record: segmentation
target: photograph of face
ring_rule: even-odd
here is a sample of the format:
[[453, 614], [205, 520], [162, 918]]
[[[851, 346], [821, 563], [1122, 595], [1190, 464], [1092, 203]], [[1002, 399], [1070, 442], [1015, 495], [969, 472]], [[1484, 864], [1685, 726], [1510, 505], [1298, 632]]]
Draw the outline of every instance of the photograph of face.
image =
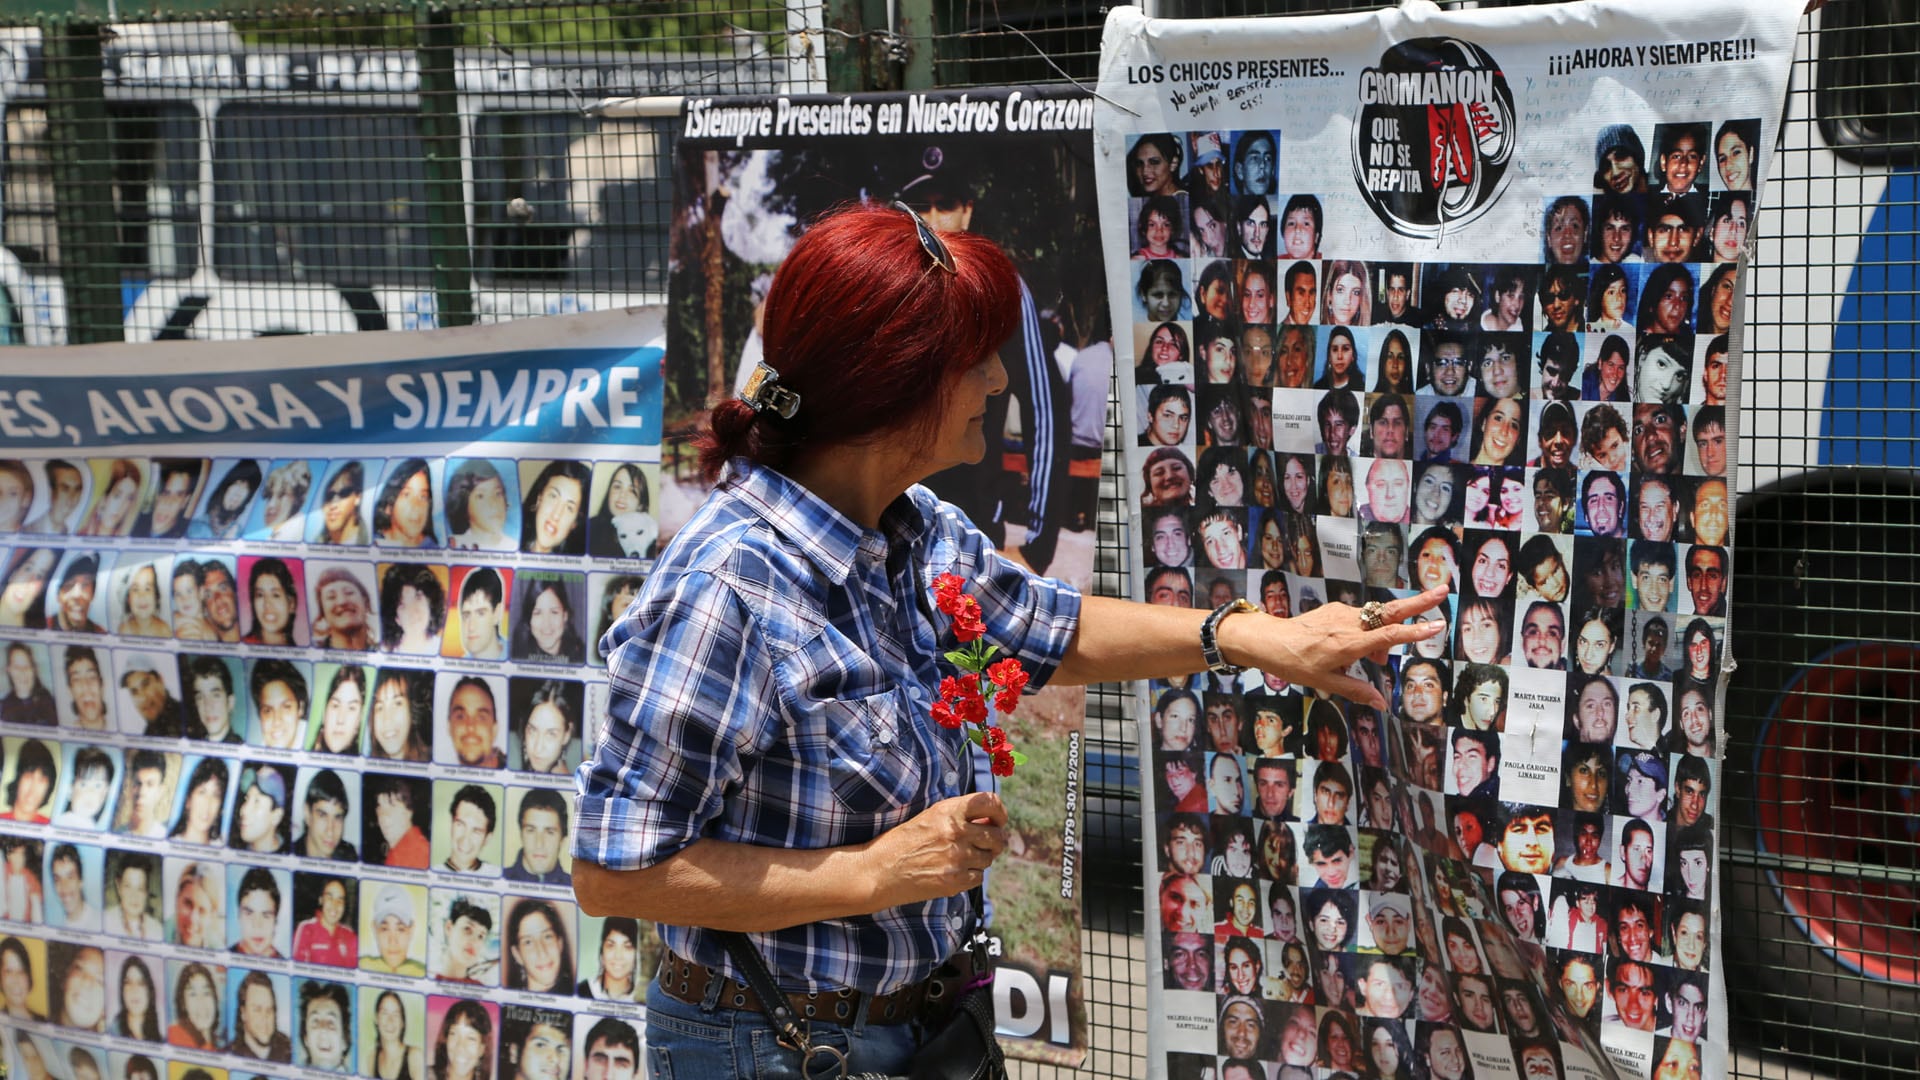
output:
[[550, 788], [531, 789], [514, 787], [507, 789], [504, 876], [507, 880], [567, 886], [571, 884], [571, 855], [568, 843], [572, 810], [571, 801], [564, 793]]
[[500, 896], [492, 893], [471, 893], [455, 888], [435, 887], [430, 891], [428, 952], [430, 973], [442, 982], [495, 987], [500, 984]]
[[534, 663], [578, 664], [585, 661], [586, 648], [583, 630], [586, 583], [584, 574], [552, 571], [523, 570], [515, 576], [513, 609], [515, 615], [510, 648], [514, 659]]
[[381, 649], [385, 652], [421, 656], [438, 655], [441, 649], [441, 633], [448, 620], [448, 570], [443, 566], [409, 563], [383, 564], [378, 565]]
[[170, 960], [166, 962], [169, 1024], [167, 1030], [167, 1042], [171, 1045], [190, 1049], [216, 1050], [226, 1045], [228, 1032], [223, 1009], [227, 966], [198, 960]]
[[182, 708], [184, 729], [188, 736], [222, 744], [238, 744], [244, 741], [248, 725], [247, 684], [241, 661], [237, 658], [184, 653], [178, 657], [178, 678], [183, 690]]
[[578, 965], [581, 977], [577, 991], [580, 996], [596, 1000], [625, 1001], [643, 1001], [648, 982], [652, 980], [660, 962], [664, 948], [653, 925], [624, 917], [603, 918], [581, 915], [579, 919], [580, 948]]
[[324, 980], [296, 978], [294, 982], [295, 1042], [295, 1062], [316, 1070], [339, 1073], [350, 1073], [353, 1067], [351, 1040], [354, 1026], [351, 988], [343, 984]]
[[0, 938], [0, 997], [3, 1001], [4, 1014], [9, 1021], [45, 1021], [48, 1017], [46, 942], [37, 938], [8, 935]]
[[505, 984], [507, 988], [547, 994], [573, 995], [576, 979], [575, 906], [571, 903], [542, 898], [508, 897], [505, 902], [505, 923], [502, 936], [505, 949]]
[[165, 838], [171, 818], [175, 788], [181, 777], [181, 762], [179, 754], [140, 748], [127, 756], [114, 821], [114, 831], [119, 834], [157, 839]]
[[297, 962], [352, 968], [358, 961], [358, 895], [355, 883], [347, 877], [331, 872], [300, 872], [295, 873], [292, 901], [294, 924], [292, 939], [292, 955]]
[[80, 1031], [103, 1033], [107, 1030], [108, 1006], [105, 951], [98, 944], [54, 940], [47, 943], [47, 968], [49, 983], [49, 1019], [60, 1026]]
[[228, 758], [187, 756], [182, 765], [186, 779], [180, 788], [172, 815], [173, 824], [168, 833], [168, 838], [177, 844], [216, 846], [224, 845], [224, 830], [238, 762]]
[[47, 845], [44, 878], [46, 885], [45, 916], [48, 925], [86, 933], [99, 933], [102, 922], [104, 869], [104, 851], [98, 847], [58, 841]]
[[427, 922], [428, 896], [425, 886], [368, 880], [360, 882], [359, 967], [363, 970], [385, 974], [418, 977], [427, 974]]
[[104, 1077], [108, 1055], [106, 1051], [96, 1047], [73, 1042], [55, 1041], [53, 1045], [53, 1060], [64, 1065], [66, 1076], [71, 1080], [100, 1080]]
[[451, 568], [448, 595], [451, 606], [441, 638], [442, 654], [450, 657], [481, 660], [503, 660], [507, 658], [507, 640], [511, 630], [509, 599], [514, 572], [511, 568], [458, 566]]
[[500, 785], [468, 783], [456, 780], [434, 781], [434, 822], [431, 857], [434, 865], [456, 873], [481, 876], [499, 876], [501, 864], [504, 790]]
[[574, 1016], [572, 1075], [583, 1080], [634, 1080], [642, 1074], [640, 1054], [641, 1038], [633, 1024], [623, 1019], [581, 1012]]
[[240, 641], [250, 644], [286, 647], [303, 647], [309, 644], [310, 620], [305, 606], [304, 567], [301, 560], [292, 558], [242, 556], [238, 561], [238, 571], [244, 590], [241, 619], [245, 632]]
[[431, 781], [423, 777], [368, 772], [363, 778], [363, 791], [367, 806], [362, 846], [364, 863], [399, 868], [426, 869], [430, 861], [431, 803]]
[[27, 628], [39, 629], [47, 625], [47, 610], [53, 606], [50, 590], [53, 580], [53, 572], [61, 557], [61, 551], [53, 548], [23, 548], [13, 549], [4, 578], [0, 580], [0, 627]]
[[585, 684], [568, 680], [515, 677], [510, 682], [512, 728], [508, 747], [510, 766], [516, 770], [551, 775], [570, 775], [579, 762], [581, 753], [581, 719], [585, 696]]
[[270, 461], [264, 479], [262, 497], [255, 502], [254, 509], [244, 533], [247, 539], [283, 543], [297, 543], [305, 538], [309, 505], [315, 502], [316, 481], [324, 470], [327, 462], [296, 459]]
[[98, 579], [105, 582], [109, 609], [108, 619], [115, 633], [124, 637], [169, 638], [173, 636], [169, 606], [172, 571], [172, 557], [130, 555], [117, 561], [110, 578]]
[[58, 741], [9, 737], [4, 742], [4, 769], [0, 769], [0, 801], [7, 807], [0, 815], [0, 821], [16, 824], [45, 825], [51, 820], [53, 798], [59, 779], [59, 758], [61, 747]]
[[310, 561], [307, 565], [312, 641], [316, 646], [329, 649], [361, 651], [376, 647], [379, 641], [379, 611], [374, 604], [379, 592], [376, 582], [376, 568], [371, 564]]
[[233, 967], [228, 970], [225, 991], [221, 998], [224, 1027], [232, 1035], [228, 1051], [238, 1057], [276, 1064], [289, 1064], [292, 1060], [292, 1040], [290, 1036], [293, 995], [288, 975]]
[[74, 633], [105, 634], [112, 617], [109, 604], [111, 573], [116, 557], [115, 552], [72, 549], [63, 554], [49, 578], [45, 601], [46, 627], [50, 629]]
[[292, 841], [292, 853], [308, 859], [354, 862], [358, 859], [357, 847], [353, 839], [361, 834], [360, 774], [346, 769], [304, 767], [299, 770], [290, 810], [295, 820]]
[[188, 526], [187, 536], [194, 539], [228, 540], [238, 539], [254, 500], [261, 490], [264, 477], [261, 462], [253, 459], [215, 459], [210, 473], [207, 493]]
[[519, 475], [522, 487], [521, 550], [531, 554], [554, 555], [580, 555], [585, 553], [590, 474], [586, 464], [575, 461], [531, 461], [519, 462]]
[[435, 1079], [443, 1076], [451, 1080], [485, 1080], [492, 1075], [495, 1048], [500, 1025], [500, 1007], [494, 1003], [435, 996], [427, 998], [427, 1025], [428, 1055], [434, 1063]]
[[234, 804], [233, 817], [228, 830], [228, 845], [236, 850], [261, 855], [281, 853], [288, 847], [294, 815], [289, 808], [289, 794], [293, 787], [295, 772], [294, 767], [262, 763], [248, 765], [242, 769]]
[[368, 518], [373, 500], [367, 496], [370, 474], [377, 476], [381, 463], [377, 461], [344, 460], [330, 462], [325, 481], [321, 486], [313, 512], [308, 515], [307, 536], [308, 543], [334, 545], [366, 545], [370, 538]]
[[358, 1028], [353, 1043], [359, 1062], [359, 1074], [370, 1077], [427, 1077], [424, 1052], [426, 1029], [426, 997], [420, 994], [376, 986], [360, 986], [358, 990]]
[[73, 459], [54, 458], [26, 464], [32, 483], [33, 499], [26, 512], [26, 520], [19, 531], [27, 534], [60, 536], [73, 534], [82, 521], [82, 511], [90, 504], [95, 478], [93, 471], [86, 462]]
[[[115, 680], [110, 650], [85, 644], [34, 646], [45, 649], [48, 659], [60, 726], [86, 731], [106, 731], [112, 729]], [[10, 691], [16, 689], [15, 673], [9, 670], [8, 685]]]
[[518, 535], [521, 518], [520, 493], [514, 462], [502, 459], [448, 459], [444, 506], [449, 549], [503, 552], [518, 550]]
[[441, 672], [437, 675], [435, 693], [435, 715], [440, 721], [434, 744], [434, 760], [442, 764], [491, 769], [503, 768], [506, 763], [505, 754], [508, 698], [506, 677]]
[[650, 558], [654, 554], [660, 529], [652, 511], [653, 493], [658, 487], [658, 467], [628, 462], [598, 462], [593, 471], [591, 502], [594, 509], [588, 526], [589, 554], [612, 558]]
[[107, 953], [107, 984], [111, 998], [108, 1030], [112, 1034], [149, 1043], [160, 1043], [169, 1024], [169, 1014], [172, 1008], [167, 984], [162, 981], [165, 971], [163, 963], [150, 955], [112, 950]]
[[596, 660], [604, 663], [606, 656], [599, 644], [615, 623], [624, 616], [645, 583], [645, 575], [596, 573], [589, 575], [589, 600], [588, 611], [594, 615], [589, 627], [589, 638]]
[[236, 955], [257, 960], [274, 960], [290, 955], [294, 907], [293, 874], [285, 869], [234, 865], [228, 875], [228, 917], [227, 948]]
[[306, 727], [313, 686], [310, 665], [305, 661], [292, 661], [276, 658], [250, 660], [246, 686], [252, 717], [249, 739], [257, 745], [277, 749], [298, 749]]
[[380, 667], [367, 682], [369, 699], [365, 753], [371, 759], [423, 762], [430, 759], [433, 741], [434, 673], [426, 670]]
[[398, 548], [440, 547], [440, 537], [446, 535], [442, 525], [435, 519], [436, 497], [441, 461], [413, 457], [389, 460], [373, 507], [372, 528], [376, 545]]
[[339, 755], [351, 755], [360, 753], [362, 733], [370, 707], [370, 695], [377, 669], [365, 666], [322, 663], [315, 666], [314, 673], [316, 692], [300, 745], [315, 752]]

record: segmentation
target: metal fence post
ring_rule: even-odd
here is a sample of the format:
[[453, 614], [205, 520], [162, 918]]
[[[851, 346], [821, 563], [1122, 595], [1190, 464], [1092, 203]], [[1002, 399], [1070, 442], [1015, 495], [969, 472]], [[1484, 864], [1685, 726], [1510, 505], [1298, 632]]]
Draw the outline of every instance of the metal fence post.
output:
[[69, 308], [67, 339], [72, 344], [123, 340], [122, 301], [112, 178], [111, 126], [104, 97], [102, 23], [59, 17], [43, 22], [48, 124], [47, 146], [54, 192], [56, 228], [61, 252], [60, 269]]
[[438, 326], [471, 325], [474, 321], [471, 260], [462, 175], [455, 55], [460, 33], [451, 9], [424, 0], [416, 5], [416, 47], [420, 72], [419, 106], [421, 139], [425, 154], [429, 246], [433, 256], [433, 280]]

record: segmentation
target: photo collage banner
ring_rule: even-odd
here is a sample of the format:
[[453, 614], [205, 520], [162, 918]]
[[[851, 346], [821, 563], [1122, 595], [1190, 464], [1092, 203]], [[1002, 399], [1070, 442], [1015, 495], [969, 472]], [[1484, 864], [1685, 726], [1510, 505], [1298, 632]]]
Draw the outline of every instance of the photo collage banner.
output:
[[311, 1073], [382, 1078], [635, 1076], [641, 1066], [642, 1001], [662, 946], [649, 923], [580, 913], [570, 887], [573, 771], [596, 735], [606, 679], [597, 641], [643, 581], [660, 539], [662, 390], [659, 313], [644, 309], [463, 331], [253, 343], [81, 347], [0, 357], [0, 640], [6, 679], [0, 705], [0, 995], [11, 1075], [29, 1080], [220, 1080]]
[[1690, 1080], [1725, 1072], [1727, 1020], [1712, 889], [1726, 657], [1742, 269], [1780, 114], [1800, 3], [1712, 3], [1691, 7], [1627, 2], [1444, 14], [1430, 5], [1313, 19], [1155, 21], [1122, 7], [1107, 22], [1095, 133], [1108, 284], [1131, 384], [1122, 393], [1141, 599], [1208, 610], [1243, 595], [1277, 617], [1447, 587], [1440, 636], [1349, 672], [1379, 688], [1384, 714], [1258, 672], [1146, 684], [1142, 705], [1153, 1076], [1182, 1080], [1530, 1080], [1606, 1076]]

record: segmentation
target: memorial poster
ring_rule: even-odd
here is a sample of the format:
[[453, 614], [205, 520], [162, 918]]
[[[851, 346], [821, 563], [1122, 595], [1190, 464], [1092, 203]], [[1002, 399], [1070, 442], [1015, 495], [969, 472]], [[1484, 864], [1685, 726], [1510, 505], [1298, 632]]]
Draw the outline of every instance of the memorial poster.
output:
[[1428, 5], [1313, 18], [1162, 21], [1117, 8], [1106, 26], [1096, 130], [1101, 219], [1122, 364], [1131, 520], [1142, 599], [1208, 609], [1243, 595], [1276, 616], [1448, 587], [1441, 636], [1350, 673], [1376, 685], [1388, 709], [1349, 704], [1257, 671], [1148, 684], [1142, 703], [1153, 1076], [1223, 1080], [1720, 1076], [1728, 1060], [1712, 883], [1724, 699], [1742, 273], [1783, 102], [1799, 4], [1621, 2], [1450, 12]]
[[[1091, 134], [1093, 98], [1067, 87], [1014, 87], [919, 93], [828, 96], [688, 98], [679, 121], [667, 347], [666, 428], [683, 430], [713, 395], [734, 392], [762, 355], [755, 313], [788, 250], [814, 219], [840, 205], [903, 202], [937, 229], [984, 234], [1004, 247], [1022, 276], [1021, 326], [1000, 353], [1009, 377], [1009, 391], [990, 400], [985, 425], [988, 453], [982, 464], [951, 469], [926, 481], [937, 494], [959, 506], [1003, 551], [1039, 571], [1090, 591], [1093, 577], [1096, 505], [1113, 357], [1094, 201]], [[1085, 690], [1050, 687], [1025, 698], [1006, 730], [1032, 759], [1005, 782], [990, 776], [984, 755], [973, 754], [980, 788], [1001, 784], [1014, 836], [988, 879], [1001, 1036], [1016, 1057], [1075, 1065], [1087, 1049], [1084, 993], [1081, 986], [1078, 812]], [[672, 495], [663, 528], [676, 528], [700, 493], [690, 487]]]
[[12, 350], [0, 363], [0, 643], [7, 669], [0, 709], [0, 979], [11, 1075], [36, 1080], [175, 1080], [272, 1075], [629, 1076], [640, 1066], [644, 990], [662, 949], [650, 924], [580, 913], [570, 887], [573, 771], [595, 736], [606, 684], [598, 637], [642, 581], [657, 547], [661, 382], [660, 312], [642, 309], [445, 332]]

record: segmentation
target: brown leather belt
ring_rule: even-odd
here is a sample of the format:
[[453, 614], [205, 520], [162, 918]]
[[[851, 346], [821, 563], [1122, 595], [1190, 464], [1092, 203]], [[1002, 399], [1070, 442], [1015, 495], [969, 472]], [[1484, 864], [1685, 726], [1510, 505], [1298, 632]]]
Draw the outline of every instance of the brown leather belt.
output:
[[[877, 1025], [898, 1024], [921, 1019], [938, 1019], [944, 1016], [958, 999], [968, 977], [953, 960], [943, 963], [929, 978], [883, 995], [868, 995], [853, 989], [809, 993], [791, 992], [786, 995], [791, 1008], [799, 1017], [844, 1024], [852, 1023], [861, 1000], [865, 998], [867, 1023]], [[717, 969], [695, 963], [666, 950], [657, 972], [658, 983], [665, 994], [685, 1003], [700, 1005], [706, 1001], [710, 986], [717, 981], [722, 985], [716, 1003], [721, 1007], [763, 1013], [759, 998], [749, 986], [729, 977]]]

